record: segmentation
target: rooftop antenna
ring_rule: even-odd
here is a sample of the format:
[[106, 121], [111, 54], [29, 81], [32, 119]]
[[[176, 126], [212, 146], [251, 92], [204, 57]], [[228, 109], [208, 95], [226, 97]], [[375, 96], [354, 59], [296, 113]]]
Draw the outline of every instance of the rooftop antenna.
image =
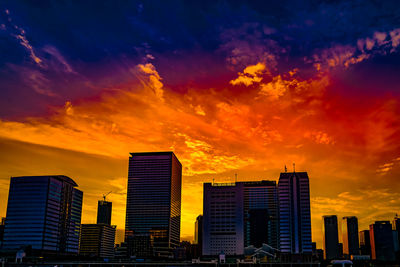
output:
[[214, 181], [215, 179], [213, 177], [212, 181], [212, 185], [214, 185]]
[[113, 192], [111, 191], [106, 194], [103, 194], [103, 200], [106, 201], [106, 196], [107, 196], [111, 193]]
[[237, 181], [237, 173], [235, 173], [235, 184]]
[[295, 172], [295, 163], [293, 163], [293, 172]]
[[285, 164], [284, 169], [285, 173], [287, 173], [287, 166]]

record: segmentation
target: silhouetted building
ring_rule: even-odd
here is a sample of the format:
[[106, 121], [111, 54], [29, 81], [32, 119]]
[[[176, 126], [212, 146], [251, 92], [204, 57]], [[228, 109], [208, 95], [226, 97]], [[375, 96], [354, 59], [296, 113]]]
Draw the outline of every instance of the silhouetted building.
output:
[[171, 257], [173, 253], [173, 249], [179, 245], [180, 239], [181, 195], [182, 166], [173, 152], [149, 152], [145, 153], [131, 153], [129, 163], [126, 216], [125, 239], [128, 245], [128, 254], [139, 257]]
[[358, 221], [357, 217], [353, 216], [349, 216], [347, 217], [343, 217], [342, 224], [343, 249], [343, 254], [348, 256], [353, 255], [359, 255], [359, 246], [358, 225]]
[[201, 256], [202, 254], [202, 247], [203, 241], [202, 243], [203, 237], [203, 217], [204, 216], [200, 215], [196, 218], [195, 227], [195, 232], [194, 241], [194, 245], [197, 245], [197, 252], [196, 256]]
[[338, 246], [338, 258], [341, 259], [343, 258], [343, 243], [340, 243], [339, 241]]
[[298, 254], [301, 253], [312, 253], [311, 238], [310, 196], [309, 189], [309, 180], [307, 172], [297, 172], [287, 173], [286, 172], [280, 174], [278, 185], [279, 213], [280, 221], [279, 225], [280, 247], [281, 252], [286, 253]]
[[279, 248], [278, 235], [278, 198], [276, 182], [264, 180], [263, 181], [247, 182], [239, 182], [244, 184], [244, 239], [245, 247], [252, 245], [258, 248], [262, 246], [262, 244], [267, 244], [275, 248]]
[[371, 255], [371, 250], [370, 235], [369, 230], [364, 230], [359, 232], [359, 237], [360, 251], [361, 255]]
[[395, 257], [393, 239], [392, 227], [389, 221], [376, 221], [375, 223], [370, 225], [370, 231], [371, 253], [371, 257], [373, 260], [388, 261], [394, 261]]
[[395, 237], [395, 241], [398, 241], [396, 242], [395, 243], [395, 249], [396, 257], [399, 261], [400, 259], [400, 219], [397, 214], [396, 215], [392, 223], [393, 224], [392, 227], [395, 232], [395, 236], [397, 233], [397, 237]]
[[203, 255], [219, 255], [222, 251], [227, 255], [244, 255], [244, 243], [243, 220], [244, 209], [243, 208], [243, 183], [204, 183], [203, 200]]
[[335, 215], [331, 215], [327, 216], [323, 216], [324, 227], [323, 230], [323, 237], [324, 255], [325, 259], [330, 260], [339, 258], [339, 252], [338, 231], [338, 227], [337, 216]]
[[116, 227], [106, 224], [82, 224], [81, 228], [81, 232], [80, 247], [79, 254], [83, 256], [106, 258], [114, 258], [114, 248]]
[[97, 222], [97, 224], [104, 224], [111, 225], [112, 206], [112, 202], [107, 201], [103, 200], [99, 200], [98, 203]]
[[0, 249], [2, 246], [4, 234], [5, 222], [5, 220], [7, 218], [4, 217], [2, 217], [0, 224]]
[[82, 191], [76, 189], [77, 185], [72, 179], [66, 176], [58, 175], [52, 176], [37, 176], [15, 177], [11, 178], [4, 235], [3, 249], [16, 250], [23, 246], [32, 246], [33, 250], [43, 253], [66, 254], [77, 254], [79, 247], [79, 238], [81, 219], [82, 199], [83, 195]]

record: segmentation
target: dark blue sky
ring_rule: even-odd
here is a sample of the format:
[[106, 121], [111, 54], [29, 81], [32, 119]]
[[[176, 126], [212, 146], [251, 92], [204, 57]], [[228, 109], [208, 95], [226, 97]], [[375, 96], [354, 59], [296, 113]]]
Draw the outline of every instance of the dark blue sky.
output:
[[[129, 81], [132, 77], [128, 69], [133, 65], [150, 61], [156, 66], [165, 83], [178, 90], [185, 90], [188, 84], [196, 84], [199, 88], [208, 87], [211, 80], [217, 84], [220, 76], [232, 77], [247, 65], [265, 61], [275, 73], [282, 73], [298, 67], [306, 78], [314, 73], [312, 56], [337, 45], [357, 47], [358, 39], [372, 38], [375, 32], [389, 33], [400, 26], [400, 4], [396, 1], [360, 1], [138, 1], [1, 1], [0, 6], [0, 117], [7, 118], [39, 114], [46, 111], [49, 106], [63, 103], [67, 101], [95, 95], [105, 88]], [[398, 70], [398, 51], [391, 52], [392, 46], [378, 46], [379, 59], [372, 58], [362, 63], [363, 67], [354, 73], [378, 71], [378, 77], [390, 80], [392, 85], [398, 81], [394, 69]], [[40, 65], [34, 61], [34, 57], [41, 59]], [[32, 101], [21, 100], [28, 98]]]

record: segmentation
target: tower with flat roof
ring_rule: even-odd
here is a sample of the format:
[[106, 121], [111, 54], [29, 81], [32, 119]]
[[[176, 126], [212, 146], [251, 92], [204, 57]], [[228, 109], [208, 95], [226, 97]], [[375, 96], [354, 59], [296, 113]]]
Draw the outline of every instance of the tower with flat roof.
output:
[[145, 152], [143, 153], [132, 153], [129, 162], [127, 196], [125, 233], [125, 240], [128, 244], [128, 254], [140, 257], [171, 257], [173, 248], [179, 245], [180, 240], [181, 196], [182, 166], [178, 159], [173, 152]]
[[328, 260], [337, 259], [339, 258], [339, 254], [340, 246], [339, 248], [338, 229], [338, 225], [337, 216], [335, 215], [325, 215], [327, 216], [323, 216], [323, 224], [324, 222], [323, 231], [323, 240], [324, 254], [324, 258]]
[[279, 213], [280, 222], [279, 223], [280, 251], [284, 253], [297, 254], [312, 254], [311, 227], [310, 202], [309, 180], [307, 172], [285, 172], [280, 174], [278, 185]]
[[26, 246], [32, 246], [32, 249], [38, 251], [43, 254], [47, 253], [68, 255], [66, 254], [77, 254], [79, 249], [79, 238], [81, 222], [82, 199], [83, 195], [82, 191], [76, 189], [77, 185], [71, 178], [61, 175], [53, 175], [49, 176], [34, 176], [12, 177], [10, 182], [10, 186], [4, 234], [4, 238], [3, 249], [10, 250], [17, 250], [21, 247]]

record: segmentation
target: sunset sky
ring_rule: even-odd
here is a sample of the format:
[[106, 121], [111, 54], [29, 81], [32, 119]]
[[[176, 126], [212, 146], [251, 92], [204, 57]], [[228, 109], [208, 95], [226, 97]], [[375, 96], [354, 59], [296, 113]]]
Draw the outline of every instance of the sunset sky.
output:
[[360, 231], [376, 220], [391, 220], [400, 209], [400, 8], [398, 1], [279, 1], [275, 4], [262, 1], [125, 1], [0, 1], [0, 216], [6, 215], [10, 176], [58, 174], [68, 175], [76, 181], [84, 194], [82, 223], [95, 223], [98, 201], [106, 192], [113, 191], [107, 198], [114, 203], [112, 221], [120, 230], [124, 229], [128, 162], [130, 152], [157, 151], [174, 151], [183, 166], [181, 239], [193, 240], [195, 218], [202, 213], [202, 182], [233, 182], [236, 172], [239, 181], [267, 179], [276, 181], [286, 165], [291, 172], [295, 162], [297, 171], [308, 171], [310, 183], [313, 240], [322, 246], [322, 216], [336, 214], [340, 217], [354, 215], [358, 217]]

